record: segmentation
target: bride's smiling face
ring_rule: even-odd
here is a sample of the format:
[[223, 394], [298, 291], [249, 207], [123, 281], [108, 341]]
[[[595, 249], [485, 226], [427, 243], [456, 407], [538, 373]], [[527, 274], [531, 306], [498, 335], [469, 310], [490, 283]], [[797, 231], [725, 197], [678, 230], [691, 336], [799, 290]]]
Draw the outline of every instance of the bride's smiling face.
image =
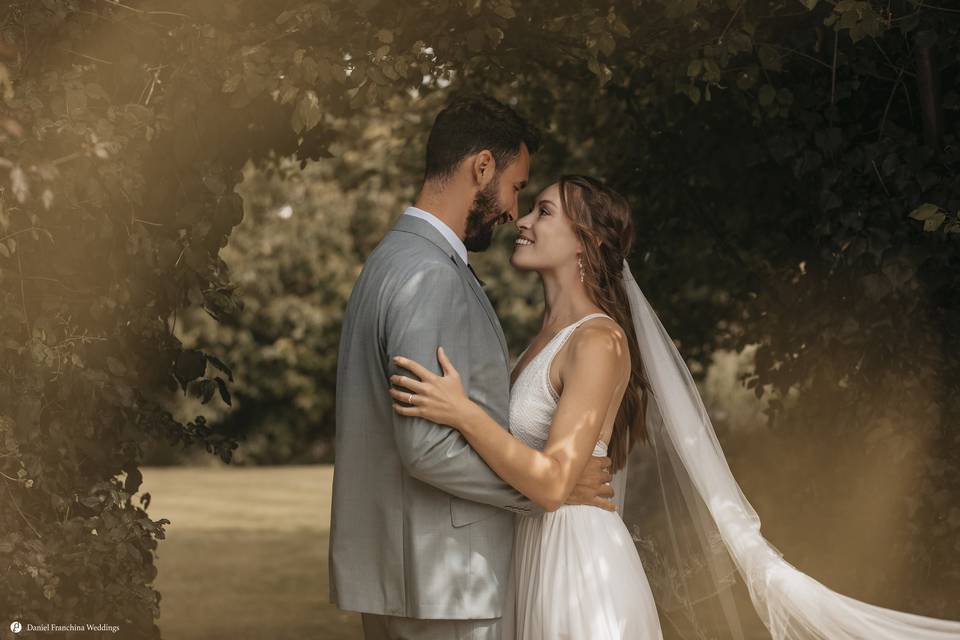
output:
[[571, 221], [562, 210], [560, 198], [559, 183], [554, 183], [545, 189], [536, 197], [532, 210], [526, 215], [517, 220], [516, 225], [519, 231], [511, 258], [511, 264], [519, 270], [528, 271], [532, 270], [539, 271], [555, 269], [562, 266], [575, 264], [582, 246]]

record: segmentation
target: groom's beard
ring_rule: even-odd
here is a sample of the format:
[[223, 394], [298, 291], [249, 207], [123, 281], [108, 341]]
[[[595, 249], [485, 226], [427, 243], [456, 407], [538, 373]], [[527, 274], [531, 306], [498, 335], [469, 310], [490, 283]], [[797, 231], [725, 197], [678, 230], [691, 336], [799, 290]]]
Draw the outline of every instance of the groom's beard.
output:
[[466, 225], [464, 245], [468, 251], [478, 252], [487, 250], [492, 242], [493, 231], [499, 221], [505, 217], [509, 218], [509, 212], [503, 211], [497, 199], [499, 179], [494, 179], [488, 186], [477, 193], [469, 211]]

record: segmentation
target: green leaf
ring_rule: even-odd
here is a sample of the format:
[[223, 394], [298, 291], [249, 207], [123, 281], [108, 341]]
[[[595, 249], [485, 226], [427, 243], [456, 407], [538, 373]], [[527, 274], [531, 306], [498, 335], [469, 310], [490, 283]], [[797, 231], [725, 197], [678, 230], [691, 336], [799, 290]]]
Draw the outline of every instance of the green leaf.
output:
[[622, 20], [611, 13], [608, 18], [615, 33], [625, 38], [629, 38], [631, 34], [630, 30]]
[[122, 376], [126, 374], [127, 370], [125, 366], [118, 360], [108, 355], [107, 360], [108, 368], [112, 374], [118, 376]]
[[838, 27], [841, 29], [852, 29], [860, 20], [857, 11], [853, 10], [841, 8], [842, 2], [835, 9], [838, 13], [842, 12], [839, 19]]
[[500, 3], [494, 8], [494, 13], [501, 17], [505, 19], [511, 19], [516, 17], [516, 13], [508, 0]]
[[722, 78], [722, 72], [720, 67], [715, 60], [707, 58], [703, 60], [703, 64], [704, 70], [703, 75], [704, 79], [714, 82], [719, 82]]
[[929, 232], [936, 231], [942, 225], [946, 218], [945, 212], [939, 211], [935, 213], [924, 222], [924, 231]]
[[926, 203], [916, 208], [910, 213], [909, 217], [916, 220], [925, 221], [929, 219], [941, 210], [937, 205]]
[[687, 75], [690, 77], [695, 77], [699, 76], [701, 72], [703, 67], [703, 63], [701, 59], [695, 59], [690, 61], [687, 70]]
[[222, 399], [228, 406], [232, 406], [231, 397], [230, 393], [228, 389], [225, 381], [221, 377], [217, 376], [215, 379], [218, 386], [219, 392]]
[[206, 357], [209, 363], [221, 371], [225, 373], [228, 377], [229, 381], [233, 382], [234, 380], [231, 368], [215, 356], [206, 353]]
[[207, 379], [202, 379], [199, 384], [199, 394], [203, 405], [209, 403], [217, 389], [217, 385], [213, 380]]
[[299, 87], [293, 86], [288, 86], [283, 88], [280, 92], [279, 97], [280, 104], [287, 104], [293, 101], [298, 95], [300, 90]]
[[226, 93], [227, 94], [235, 92], [239, 87], [243, 77], [239, 74], [235, 74], [226, 78], [221, 88], [222, 93]]
[[296, 133], [308, 131], [318, 124], [322, 117], [322, 114], [317, 93], [312, 89], [306, 91], [298, 100], [297, 105], [291, 117], [291, 125]]
[[608, 33], [603, 33], [600, 37], [598, 45], [601, 52], [606, 56], [611, 56], [615, 50], [615, 42], [613, 37]]
[[183, 385], [202, 376], [205, 372], [207, 360], [203, 353], [198, 350], [192, 349], [180, 351], [177, 357], [175, 367], [175, 373], [178, 379]]
[[[487, 37], [491, 44], [493, 49], [496, 49], [503, 40], [505, 35], [502, 29], [496, 27], [492, 27], [486, 30]], [[397, 70], [402, 76], [406, 74], [406, 65], [403, 63], [398, 61], [397, 66]]]
[[769, 70], [780, 71], [782, 67], [781, 62], [781, 56], [774, 47], [767, 45], [761, 45], [756, 51], [762, 67]]
[[134, 493], [138, 491], [142, 483], [143, 478], [142, 473], [139, 469], [134, 467], [128, 470], [124, 485], [124, 490], [130, 493]]

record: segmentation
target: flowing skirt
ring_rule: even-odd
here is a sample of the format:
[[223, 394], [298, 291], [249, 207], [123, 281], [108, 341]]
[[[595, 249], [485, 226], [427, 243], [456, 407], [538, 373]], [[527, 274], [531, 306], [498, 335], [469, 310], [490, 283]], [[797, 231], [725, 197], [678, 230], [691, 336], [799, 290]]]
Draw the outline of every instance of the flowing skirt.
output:
[[565, 505], [554, 512], [532, 517], [517, 516], [511, 575], [504, 615], [504, 640], [663, 640], [656, 607], [641, 561], [627, 528], [617, 513], [583, 505]]

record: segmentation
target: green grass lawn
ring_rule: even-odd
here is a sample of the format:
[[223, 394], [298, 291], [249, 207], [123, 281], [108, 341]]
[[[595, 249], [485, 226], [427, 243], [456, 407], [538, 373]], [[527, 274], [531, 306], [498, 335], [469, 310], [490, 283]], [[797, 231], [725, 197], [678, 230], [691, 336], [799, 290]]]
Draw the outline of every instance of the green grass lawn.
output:
[[272, 640], [297, 639], [350, 640], [362, 637], [358, 615], [341, 611], [328, 602], [327, 548], [328, 544], [332, 466], [297, 466], [256, 468], [206, 467], [145, 467], [142, 492], [150, 492], [152, 499], [148, 512], [153, 519], [168, 518], [167, 538], [159, 542], [157, 564], [160, 572], [153, 586], [162, 594], [159, 625], [166, 640], [268, 639]]

